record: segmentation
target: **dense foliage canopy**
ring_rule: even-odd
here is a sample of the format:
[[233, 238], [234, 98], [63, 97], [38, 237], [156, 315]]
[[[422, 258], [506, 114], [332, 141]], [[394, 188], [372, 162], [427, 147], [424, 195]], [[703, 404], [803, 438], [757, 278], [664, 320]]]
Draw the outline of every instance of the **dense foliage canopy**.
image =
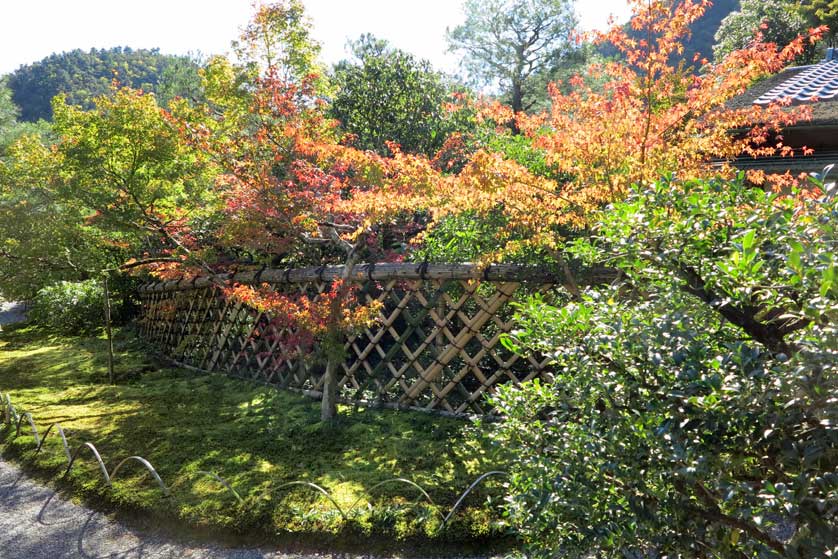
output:
[[[807, 30], [808, 22], [798, 11], [795, 5], [787, 0], [742, 0], [740, 9], [729, 14], [722, 22], [715, 36], [716, 44], [713, 51], [716, 59], [722, 59], [731, 52], [746, 47], [760, 33], [765, 41], [781, 44], [787, 44], [797, 36]], [[810, 46], [797, 60], [801, 63], [813, 62], [819, 55], [814, 46]]]
[[189, 95], [195, 93], [198, 66], [187, 57], [161, 54], [158, 50], [134, 49], [125, 46], [108, 49], [91, 49], [88, 53], [79, 49], [50, 56], [38, 62], [20, 67], [8, 76], [8, 85], [12, 91], [14, 101], [20, 109], [20, 118], [25, 121], [34, 122], [40, 119], [50, 120], [52, 116], [51, 100], [60, 93], [66, 94], [69, 103], [88, 108], [92, 107], [94, 98], [106, 94], [114, 79], [124, 86], [160, 93], [167, 100], [177, 95]]
[[441, 148], [447, 138], [456, 131], [462, 131], [466, 123], [446, 109], [446, 103], [450, 102], [454, 87], [444, 75], [434, 71], [428, 61], [420, 60], [370, 35], [364, 35], [352, 44], [354, 60], [345, 60], [336, 65], [333, 71], [333, 81], [337, 92], [331, 100], [329, 114], [340, 123], [341, 130], [353, 136], [346, 141], [359, 148], [372, 150], [384, 155], [389, 153], [386, 143], [395, 142], [407, 153], [419, 153], [432, 156]]

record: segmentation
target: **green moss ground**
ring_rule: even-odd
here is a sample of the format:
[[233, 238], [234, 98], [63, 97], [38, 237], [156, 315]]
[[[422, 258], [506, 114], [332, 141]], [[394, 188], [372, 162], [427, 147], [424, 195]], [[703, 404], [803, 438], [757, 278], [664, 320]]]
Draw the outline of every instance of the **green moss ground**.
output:
[[[94, 442], [110, 470], [126, 456], [139, 455], [151, 461], [175, 496], [167, 500], [141, 466], [133, 464], [107, 489], [90, 454], [84, 453], [62, 486], [95, 504], [155, 520], [161, 526], [178, 518], [177, 525], [224, 535], [240, 535], [334, 549], [423, 550], [505, 548], [509, 543], [497, 511], [486, 499], [499, 491], [495, 480], [468, 496], [467, 504], [443, 531], [439, 515], [449, 512], [457, 497], [480, 473], [499, 468], [496, 460], [468, 435], [470, 423], [418, 413], [342, 408], [340, 421], [328, 427], [319, 422], [319, 403], [298, 395], [218, 375], [206, 375], [159, 366], [128, 330], [116, 333], [117, 385], [108, 386], [103, 338], [57, 338], [25, 325], [0, 332], [0, 392], [9, 393], [18, 410], [31, 412], [40, 431], [56, 421], [64, 427], [73, 449], [85, 441]], [[6, 427], [0, 433], [2, 453], [43, 477], [58, 478], [67, 465], [60, 440], [53, 431], [38, 456], [29, 429], [22, 429], [20, 438]], [[344, 510], [360, 499], [359, 506], [344, 519], [325, 497], [305, 486], [279, 487], [291, 481], [309, 481], [326, 488]], [[437, 506], [426, 503], [416, 490], [404, 484], [389, 484], [370, 490], [379, 482], [398, 477], [411, 479], [427, 490]], [[228, 480], [245, 500], [244, 506], [215, 481], [195, 476], [199, 470], [214, 472]]]

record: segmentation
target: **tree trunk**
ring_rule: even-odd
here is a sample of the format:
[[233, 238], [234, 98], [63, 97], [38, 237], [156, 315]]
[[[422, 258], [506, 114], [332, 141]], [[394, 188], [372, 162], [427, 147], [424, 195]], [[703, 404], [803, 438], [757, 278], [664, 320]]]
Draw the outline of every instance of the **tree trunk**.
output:
[[[522, 83], [518, 80], [514, 80], [512, 85], [511, 98], [511, 107], [516, 116], [523, 111], [523, 88]], [[517, 119], [513, 118], [510, 124], [510, 128], [514, 135], [520, 135], [520, 129], [518, 125]]]
[[327, 358], [327, 364], [324, 378], [323, 393], [321, 403], [321, 421], [328, 422], [333, 421], [337, 415], [338, 375], [341, 367], [343, 346], [345, 335], [340, 329], [339, 324], [344, 305], [351, 291], [350, 279], [358, 259], [358, 248], [363, 242], [365, 236], [362, 232], [357, 238], [354, 245], [350, 245], [343, 273], [341, 277], [342, 285], [335, 299], [331, 302], [329, 331], [324, 342]]
[[340, 365], [332, 355], [328, 357], [324, 380], [323, 391], [321, 405], [321, 422], [331, 422], [337, 417], [337, 372]]

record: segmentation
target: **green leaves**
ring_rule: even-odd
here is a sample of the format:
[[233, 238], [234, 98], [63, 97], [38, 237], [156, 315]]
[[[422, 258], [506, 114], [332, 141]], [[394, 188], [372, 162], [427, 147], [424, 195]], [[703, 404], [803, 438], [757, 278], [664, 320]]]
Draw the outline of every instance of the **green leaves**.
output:
[[150, 230], [156, 235], [170, 236], [166, 241], [169, 249], [183, 248], [172, 245], [179, 226], [184, 227], [187, 217], [196, 217], [212, 208], [213, 197], [210, 193], [212, 170], [201, 153], [187, 145], [152, 95], [129, 89], [113, 89], [110, 95], [96, 99], [96, 109], [88, 111], [68, 105], [60, 95], [54, 102], [55, 130], [60, 139], [56, 152], [60, 159], [60, 174], [56, 181], [58, 193], [68, 203], [95, 213], [95, 223], [111, 234], [121, 236], [120, 242], [146, 242]]
[[95, 332], [104, 326], [104, 291], [102, 282], [98, 280], [88, 280], [83, 282], [59, 282], [39, 290], [36, 296], [29, 316], [35, 323], [48, 328], [55, 333], [70, 335], [76, 335]]
[[755, 232], [752, 230], [746, 230], [741, 236], [741, 241], [732, 243], [732, 250], [728, 259], [719, 262], [719, 268], [734, 280], [738, 280], [748, 278], [755, 278], [766, 261], [758, 259], [758, 250], [755, 244]]
[[433, 156], [443, 145], [447, 137], [456, 130], [462, 131], [466, 123], [462, 115], [447, 111], [444, 106], [449, 100], [453, 87], [443, 75], [433, 70], [429, 62], [417, 59], [408, 53], [391, 47], [386, 42], [365, 34], [354, 45], [356, 61], [345, 60], [334, 66], [333, 79], [338, 92], [332, 98], [329, 111], [332, 117], [339, 121], [343, 131], [353, 136], [353, 145], [385, 155], [389, 153], [388, 142], [396, 142], [405, 153], [417, 153]]
[[831, 477], [838, 467], [838, 330], [838, 293], [835, 289], [836, 202], [828, 197], [799, 196], [780, 198], [734, 181], [678, 181], [670, 177], [601, 213], [594, 238], [576, 241], [568, 247], [577, 256], [618, 266], [627, 278], [622, 284], [587, 289], [580, 300], [550, 305], [537, 296], [519, 307], [518, 327], [503, 343], [509, 350], [552, 358], [552, 382], [502, 389], [494, 400], [505, 420], [491, 426], [490, 439], [512, 455], [507, 511], [535, 557], [623, 556], [653, 550], [660, 556], [692, 556], [821, 557], [833, 551], [838, 540], [836, 509], [838, 491]]

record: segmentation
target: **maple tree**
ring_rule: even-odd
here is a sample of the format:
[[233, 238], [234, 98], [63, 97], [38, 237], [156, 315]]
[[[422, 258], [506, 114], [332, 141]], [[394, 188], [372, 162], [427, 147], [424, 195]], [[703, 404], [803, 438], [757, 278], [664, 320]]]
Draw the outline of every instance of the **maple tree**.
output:
[[[598, 41], [611, 41], [623, 55], [620, 60], [591, 64], [584, 73], [571, 79], [566, 90], [556, 85], [550, 87], [551, 110], [530, 116], [497, 103], [483, 103], [481, 117], [502, 127], [513, 120], [560, 177], [559, 181], [535, 174], [498, 153], [483, 148], [471, 155], [455, 179], [449, 180], [437, 205], [440, 216], [453, 210], [475, 210], [479, 216], [501, 210], [510, 226], [528, 229], [528, 243], [559, 247], [568, 229], [584, 229], [589, 213], [609, 202], [623, 197], [632, 184], [646, 184], [675, 169], [681, 177], [732, 176], [735, 172], [731, 162], [739, 156], [794, 155], [794, 149], [779, 142], [782, 128], [809, 116], [807, 107], [785, 107], [781, 101], [766, 107], [728, 108], [727, 101], [746, 90], [754, 80], [777, 71], [823, 35], [824, 28], [815, 29], [784, 46], [758, 40], [744, 49], [735, 51], [719, 62], [695, 61], [704, 65], [704, 73], [695, 75], [683, 66], [672, 66], [669, 61], [682, 50], [682, 40], [689, 32], [690, 26], [709, 7], [709, 1], [687, 0], [681, 2], [633, 0], [632, 33], [618, 26], [596, 37]], [[793, 177], [766, 177], [762, 172], [749, 172], [749, 179], [756, 184], [792, 182]]]
[[302, 0], [284, 0], [276, 3], [254, 2], [255, 12], [251, 20], [241, 33], [239, 40], [233, 42], [233, 48], [240, 62], [253, 75], [271, 71], [286, 82], [300, 81], [318, 69], [317, 59], [321, 47], [311, 36], [312, 24], [305, 11]]
[[[247, 261], [267, 265], [344, 264], [343, 277], [315, 302], [304, 296], [288, 298], [261, 287], [233, 286], [225, 293], [271, 314], [274, 320], [293, 321], [297, 335], [316, 341], [327, 359], [323, 394], [322, 419], [331, 420], [336, 412], [337, 368], [342, 360], [343, 340], [351, 329], [367, 323], [377, 311], [376, 305], [358, 307], [350, 280], [355, 264], [365, 257], [386, 256], [381, 243], [385, 228], [409, 226], [412, 216], [405, 213], [412, 205], [399, 195], [410, 195], [417, 185], [398, 178], [400, 161], [425, 161], [428, 170], [432, 172], [428, 159], [402, 155], [397, 146], [392, 146], [395, 157], [387, 158], [342, 144], [334, 122], [326, 118], [318, 93], [321, 81], [317, 74], [298, 75], [293, 58], [281, 63], [267, 55], [265, 66], [255, 75], [252, 65], [237, 66], [222, 58], [211, 60], [203, 74], [209, 104], [195, 106], [184, 103], [173, 106], [172, 121], [194, 148], [209, 155], [223, 171], [215, 188], [224, 205], [217, 228], [216, 243], [219, 264]], [[242, 38], [250, 52], [269, 52], [287, 38], [276, 37], [274, 21], [263, 19], [261, 10]], [[374, 190], [376, 202], [365, 205], [358, 201]], [[269, 13], [284, 13], [278, 4], [269, 9]]]
[[86, 279], [88, 270], [117, 265], [120, 257], [116, 248], [103, 244], [100, 234], [85, 225], [85, 213], [72, 206], [64, 205], [51, 187], [51, 179], [59, 172], [50, 150], [35, 136], [24, 136], [11, 145], [0, 163], [0, 294], [11, 300], [29, 300], [42, 288], [57, 281]]
[[200, 152], [188, 145], [166, 118], [166, 112], [158, 106], [154, 95], [114, 84], [110, 94], [95, 99], [95, 108], [89, 111], [67, 104], [61, 95], [53, 101], [54, 122], [53, 129], [59, 141], [50, 149], [57, 168], [50, 181], [56, 196], [85, 214], [85, 225], [100, 232], [106, 242], [123, 249], [127, 260], [124, 265], [133, 266], [137, 257], [152, 263], [157, 261], [177, 264], [191, 259], [194, 265], [196, 253], [201, 247], [195, 224], [213, 211], [215, 197], [210, 188], [214, 171]]
[[129, 269], [143, 262], [178, 264], [190, 259], [200, 244], [190, 223], [212, 212], [211, 169], [203, 164], [201, 154], [189, 148], [165, 118], [153, 95], [114, 84], [109, 94], [95, 99], [95, 108], [88, 110], [68, 104], [62, 95], [53, 102], [55, 120], [48, 134], [41, 136], [25, 135], [10, 146], [0, 169], [0, 210], [3, 214], [2, 274], [6, 294], [28, 294], [56, 280], [85, 280], [105, 269]]

